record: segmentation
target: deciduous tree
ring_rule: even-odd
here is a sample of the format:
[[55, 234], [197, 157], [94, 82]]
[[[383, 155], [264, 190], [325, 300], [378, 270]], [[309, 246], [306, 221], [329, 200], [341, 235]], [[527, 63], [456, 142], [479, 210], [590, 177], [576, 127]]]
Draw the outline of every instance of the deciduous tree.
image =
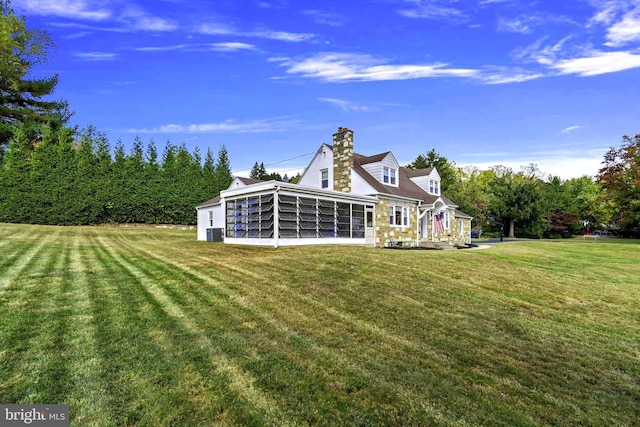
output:
[[598, 174], [597, 181], [605, 189], [606, 197], [615, 204], [616, 212], [612, 219], [625, 233], [638, 234], [640, 225], [640, 133], [634, 137], [623, 136], [620, 148], [612, 148], [605, 154], [603, 165]]

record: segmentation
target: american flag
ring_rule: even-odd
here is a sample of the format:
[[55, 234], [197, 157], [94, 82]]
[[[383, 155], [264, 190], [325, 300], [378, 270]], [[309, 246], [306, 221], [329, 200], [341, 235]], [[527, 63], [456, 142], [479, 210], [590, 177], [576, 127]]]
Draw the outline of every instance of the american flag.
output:
[[434, 234], [439, 234], [444, 232], [444, 214], [445, 213], [442, 212], [435, 214], [433, 216], [433, 226]]

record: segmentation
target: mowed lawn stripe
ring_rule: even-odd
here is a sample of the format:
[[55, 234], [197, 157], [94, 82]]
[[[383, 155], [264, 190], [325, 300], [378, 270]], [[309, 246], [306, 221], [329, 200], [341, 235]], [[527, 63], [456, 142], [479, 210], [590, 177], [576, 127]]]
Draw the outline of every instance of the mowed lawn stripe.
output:
[[6, 224], [0, 223], [0, 272], [4, 262], [11, 257], [12, 258], [20, 252], [24, 246], [33, 244], [34, 237], [37, 239], [45, 233], [45, 229], [34, 230], [29, 226], [13, 224]]
[[[244, 410], [248, 413], [258, 410], [259, 418], [271, 425], [280, 424], [283, 420], [278, 404], [267, 395], [254, 386], [255, 379], [234, 362], [233, 358], [228, 357], [216, 344], [209, 339], [204, 331], [199, 328], [183, 310], [180, 306], [176, 304], [162, 287], [157, 284], [158, 279], [146, 273], [134, 263], [130, 261], [124, 254], [131, 255], [130, 251], [119, 252], [114, 244], [105, 244], [105, 238], [98, 239], [116, 264], [125, 269], [133, 280], [128, 281], [129, 285], [137, 287], [145, 292], [147, 298], [162, 311], [166, 319], [171, 319], [173, 329], [190, 335], [189, 341], [203, 350], [207, 358], [197, 365], [206, 365], [202, 370], [210, 374], [213, 369], [222, 377], [226, 386], [239, 397], [240, 401], [246, 401], [249, 406]], [[210, 376], [202, 381], [211, 380]], [[235, 402], [233, 406], [237, 406], [239, 402]]]
[[[209, 304], [211, 296], [201, 297], [202, 291], [213, 288], [214, 300], [218, 300], [220, 291], [229, 293], [231, 302], [240, 305], [235, 311], [243, 307], [253, 316], [241, 325], [248, 337], [255, 336], [258, 340], [253, 345], [263, 353], [279, 355], [287, 364], [282, 366], [280, 360], [273, 360], [269, 371], [275, 376], [278, 370], [287, 371], [280, 374], [290, 376], [293, 372], [302, 392], [311, 384], [317, 383], [309, 396], [296, 396], [308, 405], [312, 405], [316, 394], [323, 399], [337, 399], [333, 406], [348, 407], [342, 422], [350, 416], [357, 420], [357, 412], [378, 412], [377, 416], [370, 418], [368, 422], [382, 422], [383, 418], [393, 419], [395, 411], [409, 410], [409, 408], [394, 408], [390, 403], [381, 405], [381, 396], [367, 396], [362, 393], [362, 399], [353, 401], [348, 405], [346, 399], [350, 393], [362, 391], [365, 384], [372, 384], [371, 390], [386, 397], [397, 384], [393, 379], [377, 378], [364, 366], [344, 357], [334, 346], [320, 345], [310, 338], [306, 329], [291, 330], [291, 321], [278, 320], [270, 314], [279, 312], [274, 307], [286, 308], [285, 313], [288, 318], [296, 317], [297, 309], [309, 305], [309, 300], [302, 298], [296, 306], [292, 298], [300, 295], [290, 295], [282, 299], [270, 283], [263, 284], [252, 282], [243, 284], [238, 278], [229, 276], [216, 263], [215, 268], [207, 268], [205, 273], [185, 266], [183, 262], [173, 263], [167, 275], [174, 275], [176, 269], [183, 270], [183, 281], [170, 280], [182, 288], [190, 288], [199, 295], [196, 300], [205, 312], [214, 309]], [[118, 239], [118, 247], [128, 247], [128, 253], [135, 254], [136, 265], [157, 264], [148, 268], [154, 271], [163, 270], [171, 262], [159, 247], [145, 245], [145, 249], [137, 249], [125, 239]], [[260, 308], [251, 304], [256, 289], [267, 290], [257, 298], [270, 300], [269, 306]], [[336, 331], [335, 327], [342, 322], [339, 316], [336, 318], [320, 312], [319, 317], [331, 323], [331, 330]], [[334, 417], [339, 422], [339, 415], [324, 411], [322, 402], [318, 402], [317, 411], [326, 421]], [[259, 366], [263, 362], [259, 354], [250, 356], [257, 361], [247, 363], [263, 374], [265, 369]], [[330, 383], [332, 388], [323, 391], [319, 384]], [[444, 418], [433, 408], [427, 408], [437, 417]], [[193, 312], [194, 317], [202, 319], [202, 313]], [[303, 318], [302, 322], [307, 324], [314, 319]], [[321, 420], [316, 414], [310, 414], [312, 419]], [[346, 324], [350, 334], [354, 333], [353, 328]], [[170, 248], [173, 256], [177, 256], [175, 248]], [[289, 406], [301, 403], [293, 401]], [[243, 322], [240, 318], [233, 322]], [[188, 310], [193, 310], [193, 304]]]
[[[0, 341], [19, 348], [19, 321], [28, 321], [25, 332], [37, 331], [37, 352], [26, 347], [0, 366], [9, 374], [33, 367], [35, 374], [2, 382], [2, 397], [18, 398], [38, 392], [70, 401], [81, 423], [99, 425], [562, 425], [634, 425], [640, 415], [640, 317], [640, 297], [636, 278], [640, 277], [640, 246], [626, 243], [590, 245], [573, 241], [508, 243], [487, 251], [390, 251], [351, 247], [256, 248], [195, 242], [192, 231], [69, 227], [32, 263], [34, 274], [17, 276], [16, 288], [0, 297], [0, 313], [10, 335]], [[274, 410], [270, 413], [251, 403], [232, 383], [238, 371]], [[54, 371], [62, 377], [61, 384], [30, 387], [37, 373], [48, 382]], [[97, 399], [95, 408], [82, 408], [82, 392]], [[66, 355], [58, 359], [40, 357], [62, 348]], [[37, 242], [23, 242], [21, 252], [28, 252]], [[50, 332], [39, 332], [37, 321], [46, 322]], [[35, 281], [43, 280], [56, 286], [36, 288]], [[228, 376], [220, 365], [239, 369]], [[44, 228], [32, 227], [34, 236]], [[77, 358], [81, 348], [88, 357]], [[91, 370], [79, 376], [76, 370]]]
[[22, 255], [12, 267], [4, 271], [0, 279], [6, 284], [0, 296], [0, 396], [1, 402], [38, 402], [52, 391], [59, 392], [57, 385], [51, 383], [51, 378], [46, 367], [50, 362], [55, 362], [55, 346], [61, 344], [57, 340], [65, 327], [64, 313], [58, 313], [57, 304], [64, 298], [62, 274], [66, 260], [65, 251], [53, 242], [59, 238], [60, 234], [58, 230], [38, 240], [22, 247]]
[[[263, 308], [264, 311], [278, 312], [281, 307], [284, 311], [283, 318], [293, 319], [297, 310], [306, 310], [310, 308], [312, 312], [320, 312], [316, 319], [312, 318], [308, 319], [310, 323], [319, 322], [315, 331], [301, 330], [307, 336], [321, 333], [320, 342], [325, 341], [326, 347], [336, 355], [351, 348], [357, 348], [362, 342], [363, 335], [368, 345], [379, 346], [381, 352], [364, 354], [360, 353], [348, 354], [351, 362], [355, 361], [361, 367], [368, 371], [370, 367], [372, 372], [379, 371], [379, 365], [397, 364], [398, 360], [393, 360], [394, 356], [399, 354], [405, 359], [410, 355], [409, 365], [414, 362], [425, 363], [419, 359], [428, 361], [434, 358], [421, 358], [422, 352], [395, 346], [393, 340], [389, 343], [385, 336], [368, 338], [372, 328], [362, 327], [352, 322], [344, 322], [345, 316], [337, 315], [335, 311], [318, 310], [319, 305], [302, 294], [293, 293], [286, 286], [283, 288], [275, 283], [265, 279], [259, 282], [245, 281], [248, 286], [247, 292], [251, 292], [251, 288], [267, 290], [265, 294], [261, 294], [257, 299], [262, 302], [266, 299], [271, 299], [272, 303]], [[403, 383], [392, 373], [387, 380], [380, 376], [373, 382], [381, 386], [379, 392], [387, 395], [395, 391], [385, 387], [381, 385], [385, 383], [393, 384], [395, 389], [402, 393], [404, 387], [398, 386]], [[290, 273], [285, 266], [290, 263], [279, 260], [273, 260], [265, 269], [258, 268], [263, 274], [263, 278], [268, 278], [271, 269], [275, 267], [282, 276], [289, 277]], [[242, 276], [253, 276], [249, 270], [257, 260], [252, 259], [250, 264], [243, 269], [235, 266], [224, 265], [239, 275], [233, 280], [224, 279], [227, 286], [231, 283], [243, 283]], [[220, 265], [222, 257], [211, 257], [209, 261], [210, 267], [206, 271], [217, 270], [225, 270]], [[440, 366], [438, 371], [434, 372], [434, 378], [442, 378], [447, 381], [449, 370], [446, 363]], [[356, 390], [371, 383], [366, 377], [355, 381]], [[298, 268], [303, 271], [309, 266], [299, 264], [290, 271], [294, 271]], [[371, 354], [377, 356], [384, 355], [381, 360], [371, 360]], [[344, 389], [348, 390], [352, 389], [354, 384], [344, 384]], [[393, 415], [393, 407], [384, 414], [388, 417]], [[427, 343], [423, 348], [424, 352], [431, 351]], [[297, 299], [301, 300], [298, 305], [292, 304]], [[329, 367], [335, 369], [335, 364], [328, 363]], [[409, 385], [414, 386], [415, 381], [409, 381]], [[284, 289], [282, 293], [277, 292], [278, 288]], [[178, 255], [172, 250], [173, 257]], [[188, 264], [188, 259], [182, 261]], [[313, 272], [313, 268], [307, 271]], [[333, 361], [330, 357], [327, 361]], [[404, 416], [408, 416], [405, 410]], [[422, 406], [419, 403], [416, 407]], [[341, 286], [346, 285], [341, 282]], [[423, 330], [424, 325], [420, 325]], [[397, 409], [402, 410], [406, 408]]]
[[[224, 389], [219, 389], [219, 393], [207, 395], [207, 390], [216, 386], [215, 378], [210, 379], [212, 384], [202, 384], [198, 379], [191, 380], [193, 375], [182, 358], [183, 353], [189, 354], [193, 346], [191, 335], [181, 330], [172, 318], [168, 317], [131, 272], [126, 269], [109, 251], [109, 242], [103, 248], [92, 235], [92, 247], [104, 270], [103, 275], [111, 279], [104, 281], [103, 286], [91, 287], [89, 292], [102, 366], [102, 376], [108, 387], [106, 392], [115, 425], [142, 425], [149, 426], [206, 424], [205, 420], [229, 425], [225, 404], [227, 397]], [[187, 389], [180, 388], [183, 381], [192, 381]]]
[[72, 246], [70, 269], [73, 275], [70, 323], [64, 353], [69, 371], [67, 393], [64, 403], [70, 405], [70, 411], [75, 425], [112, 425], [114, 421], [107, 394], [108, 386], [101, 372], [104, 368], [103, 360], [100, 356], [99, 345], [93, 318], [89, 293], [92, 287], [103, 286], [106, 278], [101, 272], [101, 267], [89, 248], [87, 229], [82, 229], [81, 233], [76, 233], [70, 238]]
[[[437, 354], [435, 360], [441, 359], [433, 365], [434, 351], [427, 343], [410, 341], [400, 336], [392, 336], [374, 325], [359, 321], [350, 314], [336, 310], [302, 293], [293, 292], [289, 285], [267, 280], [275, 268], [282, 276], [289, 277], [291, 273], [307, 266], [295, 266], [274, 261], [262, 266], [255, 267], [256, 259], [251, 259], [242, 267], [225, 263], [223, 257], [197, 258], [202, 263], [206, 262], [207, 268], [198, 270], [188, 267], [194, 260], [182, 259], [176, 248], [171, 248], [171, 257], [182, 260], [176, 266], [206, 282], [206, 277], [216, 276], [216, 282], [223, 282], [225, 288], [233, 288], [234, 301], [239, 301], [246, 307], [260, 314], [260, 318], [278, 330], [294, 331], [280, 347], [267, 348], [270, 352], [283, 353], [283, 357], [292, 363], [306, 365], [311, 372], [317, 371], [318, 379], [332, 383], [337, 390], [347, 395], [357, 391], [362, 399], [351, 403], [370, 406], [369, 411], [381, 410], [379, 419], [393, 420], [395, 416], [411, 416], [411, 411], [430, 412], [430, 416], [440, 419], [445, 418], [434, 407], [422, 404], [423, 396], [418, 398], [414, 388], [419, 381], [412, 380], [407, 370], [397, 370], [408, 377], [408, 382], [398, 381], [397, 372], [392, 371], [388, 377], [371, 375], [371, 372], [379, 372], [381, 366], [398, 364], [397, 355], [401, 357], [407, 365], [430, 363], [434, 372], [430, 380], [435, 383], [447, 382], [450, 375], [448, 356]], [[159, 247], [147, 245], [146, 250], [139, 255], [141, 259], [165, 258], [163, 262], [170, 262]], [[380, 351], [375, 353], [349, 352], [349, 348], [357, 348], [363, 340]], [[273, 335], [271, 331], [251, 325], [262, 335]], [[404, 408], [399, 395], [414, 399]], [[300, 352], [292, 343], [300, 344], [304, 351]], [[255, 268], [262, 272], [262, 277], [250, 269]], [[322, 349], [313, 356], [311, 349]], [[309, 324], [313, 324], [317, 327], [309, 331]], [[260, 302], [259, 306], [254, 305], [253, 301]], [[432, 390], [437, 395], [437, 387]]]
[[37, 261], [36, 256], [41, 254], [42, 251], [56, 241], [60, 234], [60, 230], [55, 228], [48, 232], [39, 233], [24, 240], [20, 239], [20, 235], [15, 235], [7, 240], [12, 243], [6, 247], [11, 251], [9, 255], [0, 259], [0, 297], [11, 285], [16, 283], [16, 279], [25, 274], [31, 274], [32, 262]]
[[[505, 297], [505, 308], [500, 304], [494, 305], [500, 310], [487, 313], [486, 308], [489, 298], [477, 298], [477, 289], [468, 290], [468, 283], [457, 283], [453, 280], [443, 280], [438, 291], [448, 294], [447, 308], [455, 309], [457, 315], [447, 317], [447, 310], [431, 313], [422, 328], [442, 338], [430, 344], [440, 349], [447, 349], [453, 364], [472, 367], [478, 362], [486, 360], [489, 377], [484, 375], [478, 379], [483, 384], [489, 379], [491, 398], [513, 408], [517, 407], [524, 413], [531, 410], [531, 406], [540, 407], [540, 416], [546, 412], [544, 408], [550, 404], [564, 407], [562, 420], [576, 417], [584, 420], [598, 417], [598, 411], [583, 413], [578, 409], [582, 397], [577, 400], [571, 396], [558, 400], [547, 393], [551, 391], [532, 386], [538, 383], [549, 383], [558, 395], [564, 395], [566, 386], [577, 391], [582, 390], [600, 375], [600, 366], [611, 356], [606, 348], [617, 342], [611, 336], [594, 347], [591, 339], [599, 333], [595, 325], [580, 327], [578, 318], [573, 322], [573, 313], [562, 308], [546, 307], [558, 294], [586, 292], [579, 282], [568, 283], [563, 276], [543, 268], [533, 274], [525, 268], [510, 265], [503, 252], [498, 258], [498, 263], [477, 253], [457, 253], [451, 256], [436, 253], [443, 258], [440, 275], [464, 281], [465, 274], [455, 262], [465, 257], [478, 259], [466, 277], [472, 277], [481, 271], [484, 280], [485, 296], [495, 293]], [[295, 257], [281, 250], [283, 257], [269, 256], [257, 248], [254, 253], [268, 265], [264, 268], [254, 268], [254, 258], [240, 264], [247, 270], [253, 268], [262, 273], [265, 281], [272, 277], [292, 277], [283, 265], [292, 264], [314, 277], [312, 266], [304, 264], [313, 248], [297, 248]], [[539, 257], [543, 259], [547, 256], [549, 243], [540, 242], [532, 252], [526, 247], [504, 247], [504, 251], [511, 251], [516, 259], [519, 252], [528, 262]], [[572, 372], [572, 361], [585, 355], [592, 355], [582, 361], [584, 368], [571, 375], [574, 381], [568, 384], [539, 372]], [[580, 271], [572, 270], [572, 258], [565, 259], [560, 250], [546, 262], [582, 277]], [[485, 323], [496, 331], [488, 342], [482, 334], [465, 332], [474, 330]], [[606, 394], [606, 388], [617, 384], [612, 372], [605, 372], [606, 381], [599, 384], [599, 394]], [[638, 345], [629, 346], [634, 340], [626, 336], [624, 342], [628, 343], [622, 365], [627, 369], [631, 366], [628, 357]], [[531, 359], [522, 355], [524, 351], [540, 358], [536, 371], [530, 368]], [[215, 269], [226, 256], [210, 256], [209, 266]], [[473, 378], [472, 372], [457, 372], [461, 384]], [[402, 264], [400, 257], [410, 258], [419, 256], [399, 252], [397, 264]], [[332, 248], [326, 248], [327, 259], [335, 259]], [[233, 259], [233, 249], [224, 246], [224, 253], [230, 253], [229, 259]], [[377, 289], [362, 293], [368, 297], [378, 294]], [[569, 318], [577, 329], [567, 328], [566, 323]], [[440, 317], [451, 320], [449, 325], [440, 322]], [[587, 398], [599, 402], [598, 394]], [[330, 288], [332, 284], [328, 279], [323, 285]], [[279, 300], [289, 302], [291, 298], [285, 296]], [[488, 389], [480, 388], [478, 393], [485, 394]], [[609, 401], [607, 405], [619, 406], [615, 401]], [[242, 267], [231, 266], [241, 274]], [[368, 306], [364, 303], [353, 305], [361, 308]], [[520, 384], [513, 378], [522, 378], [524, 383]], [[194, 263], [186, 257], [182, 263]], [[465, 302], [465, 294], [474, 296]], [[609, 309], [607, 314], [615, 316], [615, 312]], [[398, 325], [408, 326], [406, 322], [399, 321]], [[274, 271], [273, 275], [269, 274], [269, 265]], [[349, 262], [344, 261], [345, 267], [350, 268]], [[556, 285], [557, 281], [562, 282], [561, 288]], [[175, 249], [171, 252], [178, 258]], [[378, 318], [387, 320], [386, 315]], [[467, 303], [476, 301], [470, 307]], [[387, 276], [382, 271], [380, 277]], [[543, 288], [537, 283], [545, 283]], [[517, 288], [511, 291], [512, 284]], [[494, 266], [496, 272], [491, 276]], [[259, 286], [260, 282], [251, 285]]]

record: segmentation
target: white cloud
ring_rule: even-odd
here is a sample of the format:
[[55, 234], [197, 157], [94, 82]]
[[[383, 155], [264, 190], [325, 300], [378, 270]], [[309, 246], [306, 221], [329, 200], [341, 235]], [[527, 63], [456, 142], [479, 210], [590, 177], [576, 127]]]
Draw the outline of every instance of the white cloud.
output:
[[253, 31], [244, 32], [230, 25], [219, 23], [207, 23], [196, 26], [196, 31], [199, 33], [211, 35], [232, 35], [238, 37], [242, 37], [266, 39], [290, 42], [303, 42], [313, 39], [315, 35], [307, 33], [296, 33], [281, 31], [275, 31], [268, 29], [260, 29]]
[[546, 40], [546, 37], [538, 40], [532, 44], [513, 53], [513, 58], [527, 62], [536, 62], [545, 65], [551, 65], [555, 62], [557, 57], [565, 50], [565, 45], [573, 36], [569, 36], [562, 39], [558, 42], [552, 45], [543, 46], [543, 44]]
[[498, 17], [497, 29], [498, 31], [507, 32], [512, 32], [516, 33], [527, 34], [531, 32], [533, 27], [539, 25], [543, 23], [543, 21], [540, 17], [532, 15], [520, 15], [512, 19], [508, 19], [503, 17]]
[[[104, 1], [88, 0], [22, 0], [19, 5], [30, 13], [47, 16], [54, 16], [89, 21], [109, 21], [124, 24], [124, 28], [107, 28], [83, 26], [76, 23], [79, 28], [102, 31], [124, 32], [133, 31], [172, 31], [178, 28], [176, 24], [168, 20], [150, 15], [135, 5], [129, 4], [117, 13], [113, 10], [104, 8]], [[67, 27], [74, 24], [67, 23]]]
[[560, 133], [568, 133], [581, 128], [584, 126], [574, 125], [576, 126], [570, 126], [562, 130]]
[[229, 35], [237, 33], [236, 29], [226, 24], [220, 23], [208, 23], [199, 25], [196, 29], [196, 32], [204, 34], [213, 35]]
[[520, 83], [541, 78], [546, 76], [545, 74], [520, 70], [504, 70], [506, 71], [494, 72], [489, 72], [482, 74], [478, 77], [483, 83], [492, 85], [499, 84]]
[[627, 14], [618, 22], [607, 29], [607, 42], [604, 44], [611, 47], [621, 46], [631, 42], [640, 41], [640, 7]]
[[251, 50], [255, 49], [255, 46], [250, 44], [238, 42], [223, 42], [219, 43], [202, 43], [184, 44], [164, 46], [141, 47], [132, 49], [136, 51], [151, 52], [161, 52], [172, 51], [191, 52], [213, 51], [226, 52], [231, 52], [243, 50]]
[[261, 30], [259, 31], [251, 32], [244, 34], [249, 37], [254, 37], [289, 42], [301, 42], [309, 40], [315, 37], [313, 34], [303, 33], [295, 33], [280, 31]]
[[91, 34], [91, 32], [87, 31], [82, 31], [70, 35], [65, 38], [69, 40], [85, 37]]
[[329, 12], [325, 12], [317, 10], [305, 10], [300, 13], [306, 16], [313, 18], [315, 22], [319, 24], [337, 27], [344, 25], [346, 19], [341, 15], [335, 13]]
[[141, 133], [145, 134], [150, 133], [250, 133], [277, 132], [287, 130], [300, 124], [299, 120], [289, 117], [281, 117], [277, 118], [264, 120], [256, 120], [245, 122], [239, 122], [235, 120], [226, 120], [222, 122], [212, 123], [206, 123], [185, 125], [173, 124], [162, 125], [158, 127], [149, 129], [130, 129], [125, 132], [132, 133]]
[[328, 103], [337, 107], [345, 111], [362, 112], [367, 112], [371, 111], [370, 107], [358, 105], [350, 101], [334, 98], [318, 98], [320, 101]]
[[33, 14], [48, 16], [54, 16], [77, 19], [96, 20], [96, 21], [103, 20], [110, 18], [112, 14], [110, 10], [100, 7], [104, 2], [88, 0], [24, 0], [20, 1], [16, 1], [16, 6]]
[[448, 3], [455, 3], [457, 0], [405, 0], [405, 3], [413, 4], [413, 7], [407, 9], [403, 9], [398, 11], [399, 14], [409, 18], [436, 19], [442, 19], [458, 21], [468, 21], [468, 16], [463, 11], [446, 5]]
[[212, 49], [216, 51], [227, 52], [231, 52], [245, 50], [255, 50], [255, 45], [239, 42], [222, 42], [220, 43], [215, 43], [211, 44]]
[[605, 27], [607, 40], [604, 44], [611, 47], [617, 47], [640, 40], [640, 0], [592, 0], [591, 2], [597, 10], [595, 14], [590, 20], [588, 26], [601, 25]]
[[172, 31], [178, 28], [176, 24], [161, 18], [157, 17], [145, 16], [141, 16], [143, 17], [138, 17], [132, 20], [132, 24], [134, 29], [144, 31]]
[[114, 53], [94, 52], [79, 52], [74, 55], [80, 59], [90, 61], [104, 61], [115, 60], [118, 56]]
[[128, 25], [132, 30], [165, 32], [175, 30], [179, 27], [174, 23], [159, 17], [152, 16], [147, 13], [138, 7], [133, 5], [128, 5], [121, 13], [118, 20]]
[[628, 51], [614, 51], [608, 52], [595, 50], [585, 46], [566, 46], [566, 42], [572, 37], [566, 37], [555, 44], [544, 46], [544, 38], [513, 54], [514, 58], [525, 61], [533, 61], [545, 66], [550, 69], [561, 74], [576, 74], [583, 77], [618, 72], [640, 67], [640, 52]]
[[581, 76], [591, 76], [622, 71], [635, 68], [640, 68], [640, 55], [629, 52], [603, 52], [595, 51], [588, 56], [577, 58], [560, 60], [550, 65], [551, 68], [559, 70], [563, 74], [577, 74]]
[[309, 58], [298, 60], [287, 58], [272, 58], [271, 61], [280, 63], [287, 68], [286, 74], [299, 75], [303, 77], [319, 79], [327, 82], [366, 81], [401, 80], [434, 77], [473, 77], [479, 74], [477, 70], [469, 69], [447, 68], [448, 64], [441, 63], [427, 64], [411, 64], [389, 65], [382, 59], [364, 54], [349, 54], [324, 52]]

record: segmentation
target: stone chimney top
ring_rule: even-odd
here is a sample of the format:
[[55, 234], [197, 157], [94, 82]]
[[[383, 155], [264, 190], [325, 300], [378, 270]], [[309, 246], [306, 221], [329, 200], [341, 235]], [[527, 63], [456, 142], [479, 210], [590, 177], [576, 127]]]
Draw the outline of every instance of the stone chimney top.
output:
[[351, 170], [353, 166], [354, 153], [353, 146], [353, 131], [347, 128], [339, 127], [337, 132], [333, 136], [333, 166], [334, 190], [348, 193], [352, 191], [351, 184]]

